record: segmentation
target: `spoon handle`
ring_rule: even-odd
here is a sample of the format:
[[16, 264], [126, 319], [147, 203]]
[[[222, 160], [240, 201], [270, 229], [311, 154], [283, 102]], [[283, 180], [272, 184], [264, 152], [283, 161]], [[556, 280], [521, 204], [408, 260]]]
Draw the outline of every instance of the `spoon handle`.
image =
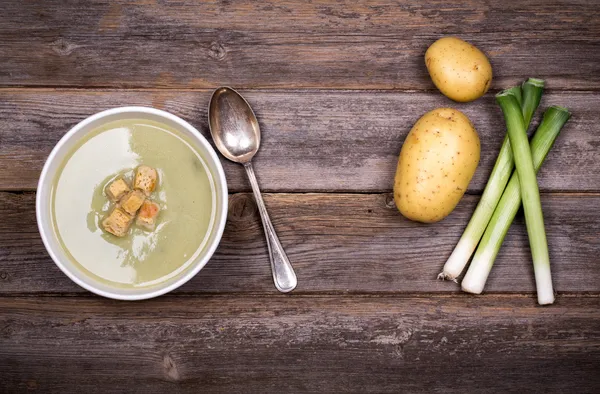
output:
[[251, 162], [243, 164], [247, 173], [251, 184], [254, 196], [258, 206], [266, 237], [269, 252], [274, 283], [277, 289], [281, 292], [286, 293], [291, 291], [297, 286], [297, 278], [292, 266], [278, 238], [271, 222], [261, 195], [258, 184]]

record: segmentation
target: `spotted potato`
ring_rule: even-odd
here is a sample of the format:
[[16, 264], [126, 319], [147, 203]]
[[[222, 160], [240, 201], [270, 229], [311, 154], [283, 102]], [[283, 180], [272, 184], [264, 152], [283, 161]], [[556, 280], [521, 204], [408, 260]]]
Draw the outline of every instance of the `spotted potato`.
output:
[[466, 190], [474, 174], [480, 158], [480, 143], [478, 135], [468, 117], [458, 110], [450, 108], [438, 108], [423, 115], [415, 124], [407, 136], [400, 153], [394, 184], [394, 199], [397, 207], [402, 214], [409, 219], [426, 223], [436, 222], [446, 217], [456, 206]]
[[471, 44], [455, 37], [444, 37], [433, 43], [425, 53], [425, 63], [431, 78], [437, 88], [446, 96], [453, 100], [460, 102], [467, 102], [472, 101], [484, 95], [490, 87], [492, 80], [492, 67], [487, 57], [477, 48]]

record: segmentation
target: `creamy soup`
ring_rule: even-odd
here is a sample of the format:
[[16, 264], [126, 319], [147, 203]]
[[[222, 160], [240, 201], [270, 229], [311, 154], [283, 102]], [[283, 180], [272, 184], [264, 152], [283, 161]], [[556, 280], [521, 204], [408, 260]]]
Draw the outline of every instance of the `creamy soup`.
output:
[[[96, 129], [72, 150], [63, 163], [53, 184], [52, 199], [52, 218], [54, 230], [63, 248], [73, 261], [94, 277], [112, 285], [137, 287], [155, 285], [176, 275], [187, 268], [202, 251], [209, 237], [209, 231], [215, 219], [215, 188], [214, 181], [203, 159], [184, 135], [160, 123], [144, 120], [133, 119], [112, 122]], [[140, 163], [156, 168], [159, 175], [158, 183], [151, 199], [161, 207], [156, 227], [152, 232], [133, 226], [126, 237], [119, 238], [102, 230], [101, 223], [112, 207], [105, 194], [105, 186], [119, 175], [131, 182], [133, 171]]]

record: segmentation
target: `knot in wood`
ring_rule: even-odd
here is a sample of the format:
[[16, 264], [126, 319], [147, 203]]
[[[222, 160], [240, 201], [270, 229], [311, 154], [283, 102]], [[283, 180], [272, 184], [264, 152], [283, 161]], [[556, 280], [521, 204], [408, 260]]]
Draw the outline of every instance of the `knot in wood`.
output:
[[387, 208], [393, 208], [397, 205], [395, 205], [394, 197], [392, 193], [389, 193], [385, 195], [385, 204]]
[[244, 221], [253, 218], [257, 215], [257, 207], [255, 202], [251, 194], [238, 194], [230, 196], [229, 205], [228, 220], [233, 221]]
[[51, 49], [60, 56], [66, 56], [70, 55], [73, 51], [79, 47], [79, 46], [66, 40], [63, 38], [59, 38], [50, 44]]
[[180, 380], [180, 375], [176, 365], [174, 361], [171, 357], [171, 356], [167, 354], [167, 355], [164, 356], [163, 361], [163, 365], [166, 378], [171, 381], [176, 381]]
[[8, 273], [3, 271], [4, 272], [0, 272], [0, 279], [2, 280], [6, 280], [8, 277]]
[[2, 327], [0, 327], [0, 336], [4, 338], [9, 338], [15, 333], [16, 329], [14, 327], [13, 329], [12, 321], [8, 320], [6, 325]]
[[209, 49], [208, 53], [209, 57], [210, 57], [216, 60], [221, 60], [225, 58], [226, 54], [226, 50], [224, 46], [218, 42], [212, 42]]

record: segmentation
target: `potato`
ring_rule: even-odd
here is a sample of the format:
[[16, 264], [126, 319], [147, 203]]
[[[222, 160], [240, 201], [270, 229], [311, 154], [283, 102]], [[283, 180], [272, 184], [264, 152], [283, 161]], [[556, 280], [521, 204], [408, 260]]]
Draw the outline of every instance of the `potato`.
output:
[[455, 37], [444, 37], [433, 43], [425, 53], [425, 63], [431, 78], [437, 88], [447, 97], [458, 102], [467, 102], [472, 101], [484, 95], [490, 87], [492, 79], [492, 70], [489, 60], [479, 49], [467, 42]]
[[397, 207], [402, 214], [409, 219], [426, 223], [432, 223], [441, 220], [451, 213], [465, 192], [478, 164], [480, 156], [480, 143], [478, 135], [468, 117], [458, 110], [450, 108], [438, 108], [423, 115], [416, 123], [407, 136], [400, 153], [394, 184], [394, 199]]

